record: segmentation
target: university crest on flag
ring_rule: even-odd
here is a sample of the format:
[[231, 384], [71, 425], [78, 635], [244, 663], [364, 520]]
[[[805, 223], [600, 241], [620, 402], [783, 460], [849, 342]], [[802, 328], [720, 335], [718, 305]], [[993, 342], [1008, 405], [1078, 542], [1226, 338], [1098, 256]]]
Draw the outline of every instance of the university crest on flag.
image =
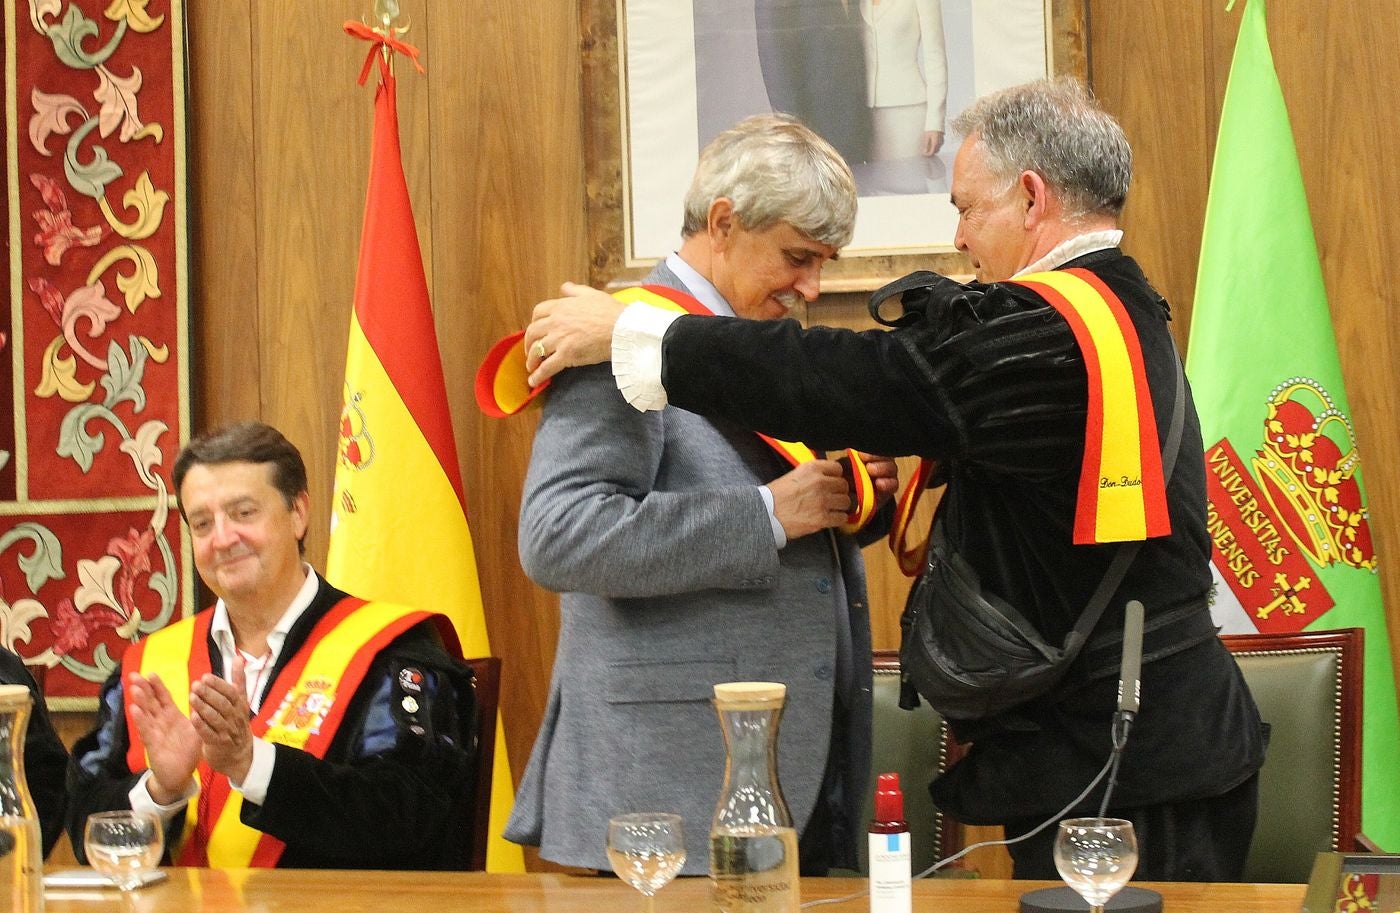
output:
[[[1218, 586], [1216, 618], [1234, 609], [1244, 615], [1232, 628], [1277, 633], [1300, 631], [1334, 606], [1335, 600], [1316, 571], [1337, 564], [1374, 572], [1377, 561], [1357, 472], [1360, 464], [1348, 415], [1337, 407], [1324, 385], [1314, 378], [1292, 377], [1276, 386], [1261, 413], [1260, 436], [1247, 463], [1227, 437], [1206, 448], [1209, 524]], [[1235, 599], [1222, 598], [1226, 589]]]

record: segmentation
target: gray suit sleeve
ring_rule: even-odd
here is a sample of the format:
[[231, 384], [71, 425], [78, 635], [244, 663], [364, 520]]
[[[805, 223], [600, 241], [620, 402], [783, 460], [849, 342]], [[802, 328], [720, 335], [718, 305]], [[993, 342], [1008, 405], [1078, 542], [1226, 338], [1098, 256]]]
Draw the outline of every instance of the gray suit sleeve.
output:
[[671, 472], [671, 483], [660, 491], [656, 484], [666, 462], [683, 456], [666, 452], [665, 413], [640, 413], [628, 406], [615, 388], [608, 364], [565, 372], [553, 381], [537, 431], [522, 500], [518, 546], [523, 569], [539, 585], [559, 592], [584, 592], [612, 598], [647, 597], [715, 588], [738, 589], [768, 586], [778, 570], [778, 556], [765, 507], [753, 479], [735, 479], [724, 468], [737, 460], [731, 449], [708, 467], [705, 453], [685, 453], [700, 469]]

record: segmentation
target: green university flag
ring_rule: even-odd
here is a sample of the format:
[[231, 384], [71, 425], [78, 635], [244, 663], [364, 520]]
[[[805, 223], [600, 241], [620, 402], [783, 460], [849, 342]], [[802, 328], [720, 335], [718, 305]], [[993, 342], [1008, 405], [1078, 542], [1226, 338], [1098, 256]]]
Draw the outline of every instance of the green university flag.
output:
[[1400, 764], [1400, 738], [1391, 654], [1359, 459], [1295, 145], [1268, 41], [1263, 0], [1251, 0], [1244, 12], [1224, 101], [1209, 194], [1187, 363], [1205, 442], [1216, 598], [1213, 613], [1226, 632], [1243, 633], [1362, 627], [1366, 629], [1363, 776], [1363, 824], [1366, 835], [1388, 850], [1400, 850], [1400, 794], [1393, 781]]

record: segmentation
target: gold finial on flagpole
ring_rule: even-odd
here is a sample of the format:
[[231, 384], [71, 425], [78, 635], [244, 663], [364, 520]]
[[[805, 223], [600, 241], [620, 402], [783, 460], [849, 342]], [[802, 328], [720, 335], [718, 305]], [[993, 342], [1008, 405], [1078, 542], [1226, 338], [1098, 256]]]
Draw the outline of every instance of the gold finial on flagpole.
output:
[[[409, 29], [409, 25], [397, 26], [393, 23], [400, 17], [400, 5], [398, 0], [374, 0], [374, 9], [373, 16], [378, 25], [371, 27], [373, 31], [387, 38], [402, 37]], [[391, 76], [393, 72], [393, 49], [387, 44], [383, 44], [380, 49], [385, 61], [389, 67]]]
[[375, 50], [380, 51], [381, 74], [388, 78], [393, 78], [393, 62], [395, 53], [402, 53], [410, 59], [418, 73], [427, 72], [419, 60], [420, 50], [401, 39], [409, 30], [409, 24], [394, 25], [400, 14], [399, 0], [374, 0], [373, 22], [366, 20], [350, 20], [345, 22], [343, 27], [346, 33], [354, 37], [371, 43], [371, 48], [367, 55], [358, 80], [360, 85], [364, 85], [373, 63]]

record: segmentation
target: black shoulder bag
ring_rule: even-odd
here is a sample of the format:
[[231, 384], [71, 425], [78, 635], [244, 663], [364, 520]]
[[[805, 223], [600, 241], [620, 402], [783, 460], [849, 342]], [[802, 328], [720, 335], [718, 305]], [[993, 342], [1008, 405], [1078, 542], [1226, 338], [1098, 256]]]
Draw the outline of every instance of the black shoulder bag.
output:
[[[983, 592], [976, 571], [945, 542], [940, 519], [931, 531], [927, 567], [914, 587], [902, 619], [901, 667], [904, 684], [911, 685], [937, 712], [950, 719], [971, 720], [989, 718], [1046, 693], [1061, 680], [1085, 644], [1141, 547], [1141, 541], [1123, 543], [1062, 646], [1050, 646], [1018, 610], [993, 594]], [[1163, 450], [1164, 485], [1170, 481], [1177, 457], [1184, 419], [1185, 397], [1184, 373], [1173, 349], [1176, 368], [1176, 394], [1170, 428]], [[901, 704], [913, 707], [918, 702], [907, 694]]]

